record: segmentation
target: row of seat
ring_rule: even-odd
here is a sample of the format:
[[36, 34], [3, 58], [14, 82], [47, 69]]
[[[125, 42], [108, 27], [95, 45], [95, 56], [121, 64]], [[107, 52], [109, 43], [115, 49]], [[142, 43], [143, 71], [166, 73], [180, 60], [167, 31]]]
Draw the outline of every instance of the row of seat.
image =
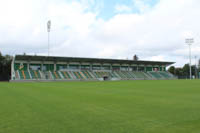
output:
[[117, 71], [113, 72], [117, 75], [118, 75], [119, 78], [124, 79], [153, 79], [153, 77], [148, 74], [149, 73], [143, 72], [141, 72], [137, 71], [139, 72], [135, 71]]
[[164, 71], [160, 72], [149, 72], [131, 71], [112, 71], [114, 72], [108, 71], [92, 71], [88, 70], [78, 71], [46, 71], [32, 70], [26, 71], [28, 70], [17, 70], [15, 73], [17, 79], [24, 79], [22, 80], [29, 79], [60, 79], [73, 80], [77, 79], [81, 80], [98, 79], [106, 77], [108, 78], [123, 79], [171, 79], [175, 77], [173, 75], [169, 73]]
[[17, 70], [15, 73], [16, 78], [19, 79], [24, 79], [22, 80], [27, 79], [41, 79], [41, 75], [39, 71], [37, 70], [29, 70], [31, 71], [23, 70]]

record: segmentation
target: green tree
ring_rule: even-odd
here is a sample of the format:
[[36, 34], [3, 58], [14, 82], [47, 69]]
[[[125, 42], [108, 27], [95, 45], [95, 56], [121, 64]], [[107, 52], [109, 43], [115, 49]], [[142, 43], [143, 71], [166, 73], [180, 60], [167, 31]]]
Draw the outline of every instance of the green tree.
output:
[[11, 65], [12, 57], [8, 55], [3, 56], [0, 51], [0, 80], [9, 80], [10, 79], [11, 71]]
[[184, 76], [188, 76], [189, 78], [190, 69], [189, 64], [185, 64], [183, 67], [183, 72]]
[[175, 74], [175, 68], [176, 67], [172, 66], [168, 69], [168, 73], [169, 71], [170, 73]]
[[183, 69], [181, 68], [175, 68], [175, 75], [179, 76], [180, 77], [184, 76]]

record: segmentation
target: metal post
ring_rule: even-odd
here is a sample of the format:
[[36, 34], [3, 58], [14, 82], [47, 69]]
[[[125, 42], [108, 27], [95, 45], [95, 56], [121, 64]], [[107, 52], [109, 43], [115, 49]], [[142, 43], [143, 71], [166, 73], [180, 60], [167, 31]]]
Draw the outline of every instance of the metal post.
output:
[[192, 75], [191, 66], [191, 44], [189, 44], [189, 57], [190, 63], [189, 61], [190, 69], [190, 79], [192, 79]]
[[191, 46], [193, 42], [194, 44], [194, 39], [192, 38], [188, 39], [187, 39], [184, 41], [188, 44], [189, 48], [189, 60], [190, 74], [190, 79], [192, 79], [192, 75], [191, 64]]
[[48, 57], [49, 55], [49, 45], [50, 41], [49, 36], [50, 36], [50, 32], [48, 32]]
[[195, 56], [195, 78], [197, 79], [198, 78], [197, 67], [197, 61], [196, 63], [197, 56]]

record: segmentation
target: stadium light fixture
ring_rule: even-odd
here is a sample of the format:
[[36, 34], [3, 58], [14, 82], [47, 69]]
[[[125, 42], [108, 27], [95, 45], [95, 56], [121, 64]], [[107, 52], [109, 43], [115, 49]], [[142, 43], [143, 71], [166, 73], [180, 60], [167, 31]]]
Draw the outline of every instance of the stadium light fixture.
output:
[[194, 39], [193, 38], [189, 38], [185, 40], [185, 43], [188, 44], [189, 48], [189, 60], [190, 74], [190, 79], [192, 79], [192, 75], [191, 64], [191, 46], [193, 42], [194, 44]]
[[47, 27], [48, 37], [48, 57], [50, 53], [49, 54], [50, 44], [50, 35], [51, 25], [51, 21], [50, 19], [47, 23]]

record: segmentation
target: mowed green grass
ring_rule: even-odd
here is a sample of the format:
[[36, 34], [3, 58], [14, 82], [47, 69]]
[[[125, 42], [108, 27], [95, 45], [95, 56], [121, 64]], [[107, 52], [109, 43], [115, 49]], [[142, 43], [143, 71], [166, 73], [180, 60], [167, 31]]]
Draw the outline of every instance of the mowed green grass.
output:
[[0, 133], [200, 133], [200, 80], [158, 80], [156, 81], [120, 81], [98, 82], [61, 82], [39, 83], [0, 83]]

